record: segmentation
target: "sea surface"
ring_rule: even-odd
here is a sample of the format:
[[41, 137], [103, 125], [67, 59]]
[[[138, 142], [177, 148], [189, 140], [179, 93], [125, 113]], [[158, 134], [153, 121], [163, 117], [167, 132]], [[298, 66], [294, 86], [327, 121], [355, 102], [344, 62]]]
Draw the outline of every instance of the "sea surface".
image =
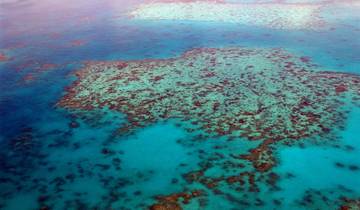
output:
[[[271, 5], [291, 5], [299, 7], [318, 5], [325, 12], [317, 14], [326, 22], [324, 26], [316, 26], [311, 28], [275, 27], [265, 24], [253, 24], [223, 20], [202, 21], [195, 18], [172, 18], [154, 19], [132, 17], [131, 12], [143, 5], [150, 5], [155, 2], [139, 0], [60, 0], [1, 0], [0, 5], [0, 209], [9, 210], [84, 209], [189, 209], [230, 210], [251, 209], [307, 209], [311, 210], [360, 209], [360, 82], [360, 29], [360, 3], [356, 0], [335, 1], [327, 0], [308, 0], [258, 1], [254, 0], [202, 1], [208, 4], [256, 5], [247, 9], [254, 9]], [[268, 145], [264, 139], [253, 140], [250, 135], [229, 133], [207, 131], [196, 126], [202, 117], [182, 114], [178, 117], [158, 117], [155, 110], [162, 110], [164, 104], [155, 102], [147, 116], [157, 116], [152, 120], [144, 120], [137, 111], [142, 99], [136, 92], [127, 100], [138, 99], [131, 107], [100, 105], [94, 98], [99, 96], [116, 100], [118, 95], [103, 93], [99, 88], [108, 86], [106, 80], [90, 87], [77, 86], [82, 80], [94, 84], [92, 70], [99, 68], [98, 77], [106, 76], [107, 65], [118, 62], [127, 64], [117, 70], [122, 71], [140, 63], [147, 70], [167, 74], [187, 67], [178, 63], [170, 70], [151, 66], [151, 62], [162, 64], [188, 58], [186, 53], [195, 49], [212, 49], [216, 52], [220, 49], [254, 49], [265, 53], [279, 50], [312, 64], [305, 67], [307, 72], [327, 72], [326, 80], [330, 80], [333, 74], [348, 86], [336, 90], [330, 99], [325, 98], [316, 104], [322, 112], [314, 113], [319, 117], [334, 113], [335, 118], [327, 129], [302, 136], [280, 138]], [[62, 103], [70, 92], [79, 90], [89, 88], [89, 92], [94, 91], [94, 95], [88, 97], [79, 91], [77, 96], [91, 104], [90, 108], [84, 103], [78, 106]], [[272, 154], [264, 161], [274, 161], [267, 167], [256, 167], [256, 148]], [[255, 68], [267, 68], [266, 63], [261, 63], [249, 54], [249, 63]], [[156, 93], [159, 76], [153, 83], [140, 83], [140, 87], [154, 87]], [[118, 87], [130, 92], [132, 86], [119, 80]], [[193, 4], [200, 1], [167, 1], [163, 4], [170, 3]], [[333, 104], [332, 109], [320, 109], [323, 101]], [[199, 61], [191, 72], [207, 67]], [[190, 93], [182, 93], [179, 98], [199, 94], [194, 90]], [[276, 116], [282, 109], [268, 111], [270, 116]], [[204, 109], [195, 101], [190, 109]], [[173, 101], [169, 108], [182, 108]], [[214, 115], [209, 115], [209, 125], [215, 121]], [[221, 64], [216, 64], [214, 72], [219, 73]], [[225, 103], [226, 97], [218, 99], [220, 106]], [[250, 119], [261, 121], [263, 114]], [[224, 116], [231, 111], [216, 111]], [[202, 53], [190, 59], [202, 59]], [[206, 85], [208, 80], [194, 82]], [[294, 101], [303, 93], [296, 92]], [[239, 94], [247, 94], [243, 88]], [[304, 98], [311, 93], [303, 92]], [[314, 120], [309, 126], [320, 122]], [[272, 18], [265, 15], [257, 18]], [[130, 116], [139, 120], [131, 121]], [[182, 90], [174, 85], [174, 90]], [[229, 95], [235, 91], [230, 88]], [[225, 118], [217, 116], [216, 120]]]

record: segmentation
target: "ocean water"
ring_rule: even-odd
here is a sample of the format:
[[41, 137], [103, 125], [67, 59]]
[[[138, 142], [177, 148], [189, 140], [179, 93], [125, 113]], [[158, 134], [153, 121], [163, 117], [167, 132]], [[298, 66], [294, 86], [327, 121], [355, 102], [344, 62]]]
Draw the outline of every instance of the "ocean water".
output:
[[[252, 9], [261, 12], [261, 7], [290, 5], [301, 8], [313, 5], [319, 6], [310, 20], [319, 16], [326, 22], [325, 26], [291, 28], [292, 18], [280, 29], [268, 24], [243, 24], [225, 20], [199, 21], [191, 19], [138, 19], [131, 16], [130, 12], [155, 2], [138, 0], [71, 1], [43, 0], [2, 0], [0, 6], [0, 209], [12, 210], [59, 209], [209, 209], [360, 209], [360, 66], [360, 4], [357, 0], [335, 1], [311, 0], [258, 1], [254, 0], [207, 2], [213, 4], [255, 5]], [[230, 127], [220, 123], [221, 119], [228, 120], [231, 104], [226, 101], [235, 93], [247, 99], [250, 90], [230, 88], [222, 98], [216, 95], [198, 99], [217, 100], [226, 108], [216, 110], [211, 114], [195, 102], [186, 115], [184, 110], [169, 117], [160, 117], [164, 109], [179, 111], [182, 106], [176, 104], [181, 100], [154, 104], [143, 109], [142, 102], [158, 95], [142, 95], [131, 90], [155, 87], [152, 93], [157, 93], [166, 84], [157, 85], [156, 81], [131, 86], [119, 79], [115, 86], [122, 92], [128, 91], [132, 96], [125, 99], [134, 106], [122, 105], [111, 109], [111, 103], [121, 103], [120, 94], [105, 93], [101, 88], [108, 87], [104, 79], [97, 87], [96, 76], [107, 78], [109, 66], [101, 62], [125, 62], [128, 66], [117, 70], [124, 72], [133, 65], [142, 64], [138, 69], [144, 70], [145, 79], [149, 71], [171, 76], [177, 70], [185, 72], [183, 62], [194, 59], [195, 72], [207, 68], [201, 60], [208, 54], [191, 57], [183, 54], [195, 49], [245, 49], [259, 49], [260, 54], [252, 55], [241, 61], [275, 73], [286, 61], [276, 61], [273, 67], [260, 59], [264, 54], [280, 49], [295, 58], [302, 57], [313, 65], [298, 64], [308, 72], [327, 72], [326, 81], [315, 82], [301, 93], [296, 92], [286, 96], [289, 101], [300, 101], [299, 94], [309, 98], [318, 91], [326, 92], [333, 83], [327, 84], [333, 75], [347, 85], [346, 89], [319, 96], [314, 114], [330, 117], [321, 122], [316, 121], [301, 126], [312, 129], [322, 123], [329, 128], [305, 136], [291, 137], [287, 129], [270, 132], [273, 137], [286, 136], [267, 145], [265, 137], [254, 140], [252, 136], [262, 132], [264, 127], [252, 134], [246, 134], [246, 126], [229, 133], [210, 131], [198, 125], [205, 121], [195, 110], [208, 114], [208, 126]], [[257, 159], [244, 157], [257, 148], [266, 153], [261, 156], [271, 163], [271, 167], [264, 169], [256, 167]], [[250, 119], [249, 125], [260, 123], [283, 113], [286, 105]], [[185, 101], [192, 95], [199, 96], [202, 89], [182, 89], [181, 85], [173, 84], [174, 93], [180, 92]], [[78, 106], [60, 105], [69, 91], [74, 90], [81, 99]], [[251, 110], [263, 97], [250, 98], [234, 106]], [[194, 80], [198, 84], [219, 84], [217, 80]], [[155, 1], [169, 3], [193, 4], [199, 1]], [[235, 122], [233, 126], [244, 124], [236, 117], [240, 115], [229, 115]], [[173, 67], [160, 69], [174, 60], [181, 60]], [[277, 85], [268, 73], [264, 77], [268, 83]], [[222, 74], [221, 62], [211, 71]], [[103, 107], [97, 99], [113, 100]], [[88, 86], [77, 86], [75, 81], [87, 81]], [[246, 83], [248, 87], [262, 82], [256, 80]], [[86, 96], [80, 90], [87, 89], [94, 95]], [[134, 67], [124, 78], [136, 75]], [[236, 81], [241, 76], [234, 71], [232, 80]], [[259, 19], [274, 18], [260, 13]], [[266, 95], [264, 104], [273, 103]], [[184, 83], [190, 79], [195, 74], [184, 78]], [[141, 118], [144, 114], [155, 119]], [[295, 81], [287, 78], [289, 86]], [[304, 80], [316, 77], [308, 75]], [[98, 64], [99, 72], [93, 71]], [[81, 77], [79, 71], [85, 72]]]

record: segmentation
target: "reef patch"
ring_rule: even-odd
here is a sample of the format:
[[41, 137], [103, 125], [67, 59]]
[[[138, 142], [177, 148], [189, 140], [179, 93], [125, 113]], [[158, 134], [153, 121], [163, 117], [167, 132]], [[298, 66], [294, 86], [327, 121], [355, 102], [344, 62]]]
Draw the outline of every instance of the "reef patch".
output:
[[223, 1], [157, 1], [159, 2], [143, 3], [134, 10], [129, 13], [131, 18], [145, 20], [175, 20], [198, 21], [223, 22], [257, 26], [276, 29], [300, 29], [311, 30], [323, 28], [326, 24], [319, 14], [322, 4], [286, 4], [273, 2], [271, 3], [257, 3], [253, 4], [239, 3], [227, 3]]
[[[251, 199], [248, 204], [246, 193], [258, 193], [264, 189], [260, 185], [265, 184], [271, 190], [276, 190], [279, 176], [271, 170], [277, 163], [277, 159], [274, 155], [279, 144], [289, 146], [296, 144], [301, 145], [301, 140], [313, 138], [328, 142], [337, 138], [336, 131], [343, 128], [351, 105], [360, 106], [360, 76], [351, 74], [321, 71], [319, 67], [303, 57], [299, 57], [281, 49], [243, 48], [200, 48], [191, 50], [176, 58], [151, 60], [100, 62], [87, 62], [82, 69], [74, 72], [78, 79], [66, 89], [66, 93], [57, 104], [58, 107], [74, 110], [90, 110], [106, 108], [125, 114], [127, 122], [120, 127], [117, 134], [124, 135], [135, 130], [155, 123], [172, 119], [179, 121], [178, 125], [188, 132], [194, 134], [193, 145], [207, 139], [222, 137], [227, 138], [227, 143], [219, 144], [213, 147], [217, 152], [211, 154], [204, 150], [198, 150], [199, 159], [203, 159], [198, 169], [184, 174], [183, 178], [189, 185], [200, 184], [202, 189], [189, 187], [193, 190], [206, 190], [212, 194], [225, 196], [231, 202], [240, 202], [233, 196], [240, 193], [244, 202], [237, 205], [264, 205], [262, 200]], [[229, 144], [239, 139], [247, 140], [249, 145], [253, 142], [258, 145], [249, 149], [231, 150]], [[181, 206], [176, 199], [169, 202], [161, 200], [152, 208], [177, 208]], [[220, 168], [223, 173], [212, 173]], [[189, 190], [185, 190], [181, 195], [188, 195]], [[224, 193], [230, 191], [236, 194]]]
[[9, 57], [8, 57], [3, 53], [0, 52], [0, 62], [4, 62], [9, 60]]

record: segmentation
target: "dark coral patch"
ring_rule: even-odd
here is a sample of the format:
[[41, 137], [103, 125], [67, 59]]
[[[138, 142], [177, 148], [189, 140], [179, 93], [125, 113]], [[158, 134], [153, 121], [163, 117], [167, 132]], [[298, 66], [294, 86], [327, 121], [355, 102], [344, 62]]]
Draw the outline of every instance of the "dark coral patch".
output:
[[0, 53], [0, 62], [4, 62], [9, 60], [9, 56], [8, 58], [4, 53]]
[[192, 199], [203, 195], [204, 192], [200, 190], [194, 190], [188, 193], [184, 192], [171, 194], [172, 195], [162, 196], [157, 196], [156, 198], [158, 201], [158, 203], [154, 204], [148, 208], [151, 210], [181, 210], [182, 208], [180, 204], [180, 202], [184, 204], [188, 204], [190, 201]]

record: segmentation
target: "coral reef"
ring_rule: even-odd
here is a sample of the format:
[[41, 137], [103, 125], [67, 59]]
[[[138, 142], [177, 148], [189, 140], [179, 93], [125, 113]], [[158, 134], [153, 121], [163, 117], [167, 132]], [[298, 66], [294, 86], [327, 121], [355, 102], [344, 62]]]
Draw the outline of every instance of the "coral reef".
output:
[[[240, 138], [246, 139], [250, 142], [258, 142], [258, 146], [247, 151], [231, 152], [229, 157], [225, 159], [224, 153], [207, 154], [203, 151], [198, 151], [203, 160], [200, 170], [190, 172], [182, 177], [189, 183], [198, 183], [215, 194], [223, 194], [224, 187], [240, 192], [260, 192], [257, 182], [267, 183], [271, 189], [276, 189], [277, 174], [270, 171], [276, 164], [276, 159], [273, 154], [277, 144], [292, 145], [303, 139], [316, 136], [334, 138], [334, 131], [343, 127], [348, 111], [347, 107], [351, 102], [359, 107], [360, 97], [360, 77], [356, 75], [326, 71], [322, 71], [306, 57], [298, 57], [280, 49], [225, 48], [221, 49], [208, 48], [190, 50], [177, 58], [154, 60], [99, 62], [87, 62], [83, 68], [75, 72], [78, 78], [70, 87], [66, 88], [66, 93], [57, 104], [57, 106], [73, 110], [92, 110], [106, 108], [123, 113], [127, 118], [127, 122], [119, 129], [118, 134], [122, 135], [153, 123], [170, 119], [184, 121], [178, 125], [191, 133], [200, 130], [208, 137], [226, 137], [230, 141]], [[182, 209], [178, 202], [179, 196], [175, 196], [176, 199], [160, 199], [151, 209]], [[221, 166], [228, 175], [207, 175], [208, 171]], [[237, 202], [232, 195], [226, 194], [227, 199]], [[254, 205], [263, 205], [263, 201], [257, 199]], [[242, 164], [252, 164], [252, 169]], [[222, 149], [219, 145], [216, 149]]]
[[356, 200], [344, 198], [343, 200], [344, 204], [341, 206], [340, 206], [339, 210], [359, 210], [360, 208], [360, 199]]
[[266, 140], [264, 148], [275, 142], [286, 139], [298, 139], [311, 136], [315, 134], [325, 134], [343, 123], [345, 113], [342, 108], [348, 98], [355, 103], [359, 101], [360, 78], [355, 75], [313, 70], [317, 66], [298, 58], [280, 49], [250, 49], [238, 48], [216, 49], [205, 48], [192, 50], [175, 59], [120, 62], [88, 62], [83, 69], [76, 72], [78, 80], [66, 89], [67, 94], [58, 102], [58, 106], [67, 108], [88, 110], [105, 107], [124, 113], [128, 119], [128, 124], [123, 129], [131, 129], [147, 125], [156, 121], [174, 118], [179, 118], [185, 121], [191, 121], [192, 126], [203, 130], [210, 135], [245, 137], [251, 140]]
[[4, 62], [9, 60], [9, 59], [5, 54], [0, 52], [0, 62]]
[[260, 26], [277, 29], [307, 29], [305, 30], [323, 28], [325, 25], [325, 21], [320, 17], [319, 13], [322, 5], [316, 4], [285, 4], [273, 2], [271, 3], [258, 3], [254, 4], [238, 3], [228, 3], [220, 1], [161, 1], [157, 2], [146, 3], [139, 6], [134, 10], [130, 12], [130, 16], [136, 19], [155, 20], [179, 20], [202, 21], [210, 21], [234, 23], [248, 25]]
[[158, 201], [158, 203], [154, 204], [151, 207], [150, 205], [150, 210], [180, 210], [182, 209], [178, 202], [181, 200], [183, 201], [180, 201], [184, 204], [188, 204], [192, 198], [198, 197], [202, 195], [204, 193], [203, 192], [199, 190], [195, 190], [190, 193], [184, 193], [186, 192], [180, 193], [176, 193], [166, 196], [159, 196], [156, 198]]
[[26, 73], [22, 78], [22, 82], [28, 84], [37, 80], [43, 77], [48, 73], [60, 67], [61, 66], [56, 64], [50, 63], [40, 63], [36, 61], [29, 61], [17, 67], [17, 71], [20, 71], [26, 68], [31, 67], [33, 68], [31, 72]]

